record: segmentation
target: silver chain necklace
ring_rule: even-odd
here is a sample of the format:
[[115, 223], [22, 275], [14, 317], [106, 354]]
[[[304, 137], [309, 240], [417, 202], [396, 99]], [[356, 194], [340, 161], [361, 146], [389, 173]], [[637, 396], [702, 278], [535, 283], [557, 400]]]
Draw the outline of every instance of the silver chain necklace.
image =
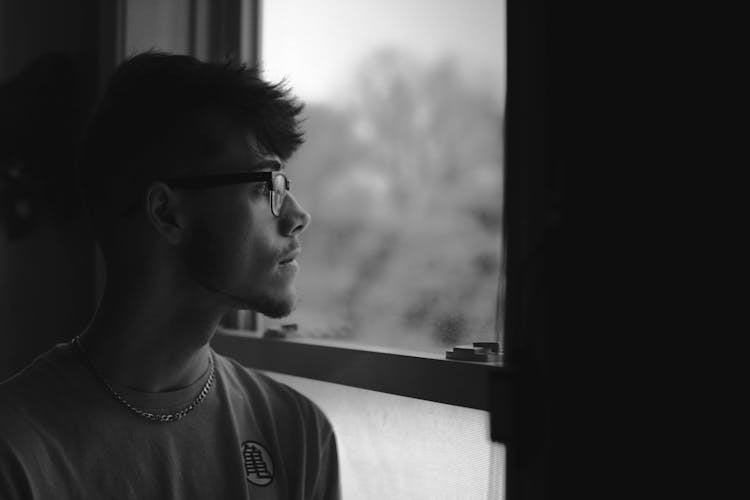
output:
[[200, 393], [189, 403], [184, 407], [174, 412], [168, 413], [152, 413], [134, 406], [118, 393], [111, 386], [97, 371], [89, 359], [80, 342], [80, 335], [73, 338], [72, 343], [76, 345], [81, 356], [92, 373], [100, 380], [115, 399], [137, 415], [152, 421], [163, 423], [176, 421], [181, 419], [201, 403], [205, 398], [212, 386], [214, 381], [214, 365], [212, 357], [209, 354], [209, 376]]

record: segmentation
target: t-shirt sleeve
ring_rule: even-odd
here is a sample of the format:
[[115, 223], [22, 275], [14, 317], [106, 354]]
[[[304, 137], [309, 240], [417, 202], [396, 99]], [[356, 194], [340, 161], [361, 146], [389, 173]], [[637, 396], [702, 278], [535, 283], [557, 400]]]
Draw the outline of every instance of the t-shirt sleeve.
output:
[[[21, 457], [14, 441], [13, 434], [18, 435], [14, 420], [10, 419], [6, 412], [0, 411], [0, 500], [24, 500], [33, 498], [28, 476]], [[0, 404], [4, 404], [3, 395], [0, 393]]]
[[[305, 498], [313, 500], [341, 500], [341, 492], [338, 447], [335, 431], [329, 419], [319, 406], [311, 400], [293, 389], [286, 387], [290, 392], [296, 396], [300, 410], [300, 415], [305, 421], [307, 441], [305, 449], [309, 450], [305, 461], [306, 475], [312, 479], [306, 482]], [[315, 449], [315, 455], [309, 452]]]
[[341, 490], [339, 468], [338, 452], [336, 436], [331, 426], [326, 420], [328, 427], [328, 437], [320, 449], [320, 458], [319, 462], [320, 466], [313, 499], [318, 500], [341, 500]]
[[6, 443], [2, 442], [2, 438], [0, 436], [0, 499], [7, 500], [22, 500], [31, 499], [32, 497], [27, 478], [19, 461], [11, 452]]

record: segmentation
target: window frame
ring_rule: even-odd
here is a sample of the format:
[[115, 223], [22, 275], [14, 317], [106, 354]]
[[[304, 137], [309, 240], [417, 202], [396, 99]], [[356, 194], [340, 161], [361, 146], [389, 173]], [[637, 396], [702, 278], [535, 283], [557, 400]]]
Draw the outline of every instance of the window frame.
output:
[[232, 357], [243, 364], [259, 369], [391, 394], [481, 410], [490, 411], [491, 379], [493, 375], [503, 383], [508, 380], [508, 369], [499, 362], [472, 362], [449, 360], [437, 354], [422, 353], [336, 341], [301, 338], [285, 339], [272, 339], [249, 335], [246, 331], [221, 328], [214, 336], [211, 346], [218, 352]]
[[[219, 329], [212, 340], [212, 346], [217, 352], [231, 356], [247, 366], [259, 369], [403, 396], [495, 412], [491, 417], [492, 436], [507, 443], [511, 434], [510, 423], [511, 371], [501, 362], [476, 362], [449, 360], [444, 355], [433, 354], [342, 342], [310, 339], [268, 339], [237, 330]], [[251, 28], [254, 36], [236, 39], [239, 47], [227, 49], [228, 54], [246, 54], [240, 60], [251, 65], [257, 62], [261, 53], [263, 0], [229, 0], [239, 6], [234, 10], [241, 13], [239, 23], [246, 28]], [[502, 275], [498, 284], [498, 318], [501, 313], [504, 281]], [[257, 314], [252, 322], [257, 325], [263, 325]], [[251, 47], [242, 48], [249, 41]]]
[[[539, 239], [550, 227], [551, 200], [558, 198], [561, 180], [549, 152], [555, 146], [549, 135], [550, 94], [547, 71], [557, 67], [547, 45], [549, 8], [543, 0], [506, 0], [507, 56], [507, 92], [504, 129], [505, 143], [503, 217], [503, 261], [505, 277], [498, 291], [498, 314], [502, 319], [504, 363], [482, 363], [448, 360], [442, 356], [307, 339], [268, 339], [222, 328], [212, 339], [213, 348], [255, 368], [403, 396], [490, 411], [492, 440], [506, 445], [505, 499], [549, 498], [549, 423], [539, 417], [549, 403], [545, 393], [550, 364], [549, 357], [542, 354], [549, 349], [552, 325], [529, 327], [530, 318], [546, 317], [554, 306], [535, 295], [533, 269], [542, 265], [548, 257], [543, 251], [538, 264], [534, 257]], [[252, 65], [260, 55], [262, 0], [188, 0], [188, 53], [205, 60], [236, 58]], [[101, 84], [125, 56], [128, 0], [114, 0], [99, 8], [101, 43], [99, 58]], [[101, 254], [97, 251], [95, 301], [101, 296], [104, 270]], [[558, 293], [551, 299], [561, 301]]]

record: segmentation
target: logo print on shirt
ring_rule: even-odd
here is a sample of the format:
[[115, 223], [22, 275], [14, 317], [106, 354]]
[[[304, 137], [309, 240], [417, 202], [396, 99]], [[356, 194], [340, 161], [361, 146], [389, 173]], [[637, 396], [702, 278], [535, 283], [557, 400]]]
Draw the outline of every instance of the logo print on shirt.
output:
[[246, 441], [242, 443], [242, 453], [246, 479], [251, 483], [258, 486], [265, 486], [271, 483], [274, 471], [272, 459], [268, 451], [259, 443], [252, 441]]

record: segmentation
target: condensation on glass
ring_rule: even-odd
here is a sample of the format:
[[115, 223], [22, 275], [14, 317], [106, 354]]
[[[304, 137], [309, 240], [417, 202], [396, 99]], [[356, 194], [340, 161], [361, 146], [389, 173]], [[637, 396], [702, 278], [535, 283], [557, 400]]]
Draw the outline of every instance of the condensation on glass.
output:
[[489, 419], [486, 412], [296, 377], [267, 372], [272, 377], [295, 388], [318, 404], [329, 418], [337, 435], [343, 498], [361, 500], [378, 500], [386, 498], [392, 500], [435, 499], [458, 500], [499, 500], [504, 498], [504, 483], [505, 445], [489, 441]]
[[300, 300], [296, 313], [281, 322], [297, 323], [303, 335], [433, 352], [478, 340], [499, 340], [497, 296], [502, 284], [501, 239], [503, 164], [502, 128], [505, 90], [505, 4], [495, 0], [465, 0], [447, 3], [423, 0], [320, 0], [275, 0], [263, 3], [261, 61], [265, 77], [272, 81], [285, 80], [305, 103], [306, 143], [287, 166], [295, 196], [312, 215], [312, 224], [302, 236], [301, 269], [296, 282]]

